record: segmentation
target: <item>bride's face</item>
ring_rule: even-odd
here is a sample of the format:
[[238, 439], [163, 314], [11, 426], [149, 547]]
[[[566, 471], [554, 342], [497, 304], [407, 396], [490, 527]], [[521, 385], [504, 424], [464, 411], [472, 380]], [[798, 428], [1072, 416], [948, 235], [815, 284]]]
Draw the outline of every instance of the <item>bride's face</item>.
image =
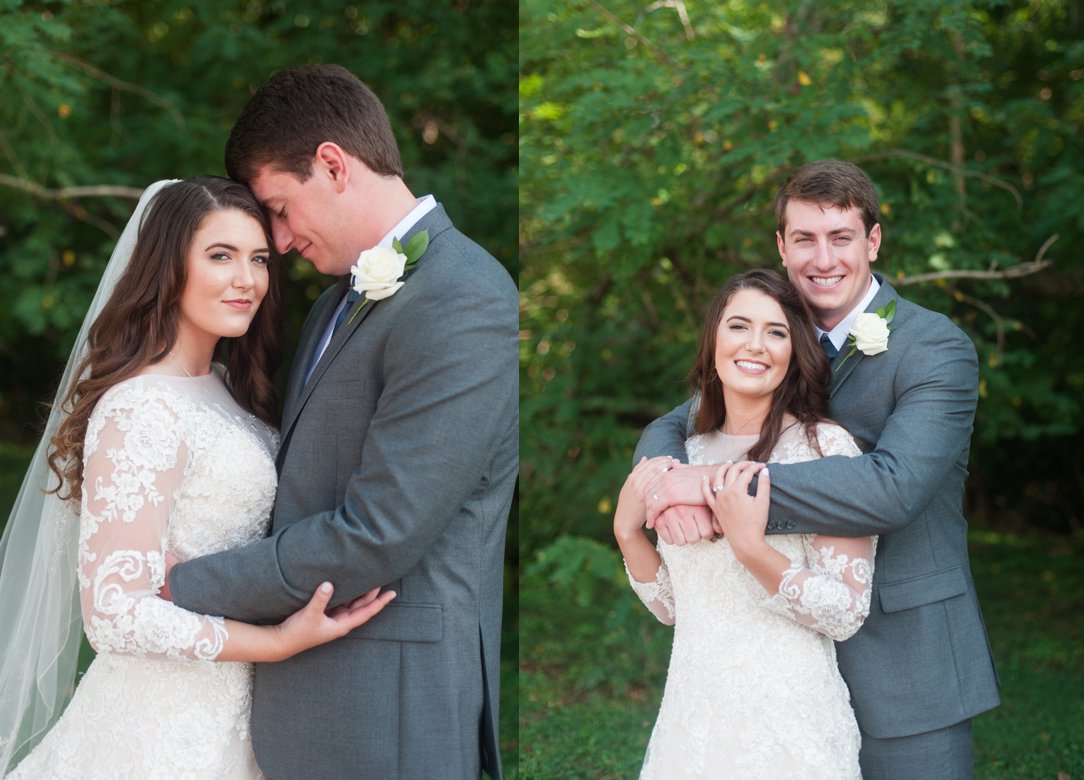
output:
[[187, 280], [180, 299], [180, 342], [192, 341], [203, 342], [220, 338], [241, 336], [247, 331], [268, 289], [270, 255], [266, 237], [258, 221], [240, 210], [226, 209], [209, 213], [195, 234], [186, 258]]
[[770, 396], [784, 379], [791, 359], [792, 347], [791, 335], [785, 314], [777, 301], [758, 290], [740, 289], [733, 295], [725, 308], [716, 334], [715, 367], [726, 393], [751, 397]]

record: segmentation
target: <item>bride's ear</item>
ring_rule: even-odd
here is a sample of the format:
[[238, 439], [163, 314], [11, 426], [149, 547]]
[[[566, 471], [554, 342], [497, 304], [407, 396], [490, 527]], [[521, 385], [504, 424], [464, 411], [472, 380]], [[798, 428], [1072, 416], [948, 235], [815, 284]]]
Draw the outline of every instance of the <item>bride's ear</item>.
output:
[[337, 191], [341, 192], [345, 190], [349, 180], [350, 171], [348, 155], [339, 145], [332, 142], [324, 142], [317, 148], [314, 163], [314, 172], [325, 177], [333, 184]]

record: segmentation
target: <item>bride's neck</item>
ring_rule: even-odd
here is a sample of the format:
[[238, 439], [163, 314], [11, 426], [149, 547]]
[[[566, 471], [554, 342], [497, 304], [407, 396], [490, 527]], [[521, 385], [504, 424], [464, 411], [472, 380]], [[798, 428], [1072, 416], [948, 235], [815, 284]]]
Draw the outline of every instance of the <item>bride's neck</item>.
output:
[[771, 408], [771, 397], [749, 399], [745, 396], [736, 397], [724, 390], [725, 418], [720, 430], [726, 435], [752, 435], [759, 434]]

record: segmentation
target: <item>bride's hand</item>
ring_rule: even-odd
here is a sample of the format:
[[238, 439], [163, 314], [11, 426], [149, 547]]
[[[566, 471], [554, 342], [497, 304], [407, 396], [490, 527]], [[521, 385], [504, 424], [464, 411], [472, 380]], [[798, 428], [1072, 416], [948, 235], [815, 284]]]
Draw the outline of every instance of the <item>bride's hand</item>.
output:
[[348, 604], [326, 611], [334, 590], [331, 583], [325, 582], [319, 586], [307, 604], [276, 627], [281, 659], [288, 658], [298, 653], [341, 637], [365, 623], [382, 610], [397, 594], [393, 591], [382, 592], [376, 588]]
[[[754, 554], [767, 545], [764, 536], [767, 523], [770, 500], [770, 485], [766, 464], [747, 461], [728, 463], [719, 467], [711, 480], [705, 477], [702, 484], [704, 498], [714, 513], [719, 526], [740, 559], [745, 553]], [[748, 492], [753, 476], [760, 473], [755, 496], [750, 496]]]
[[614, 533], [619, 539], [638, 532], [646, 522], [645, 495], [648, 487], [658, 476], [674, 467], [675, 461], [667, 455], [650, 459], [642, 458], [627, 478], [620, 492], [614, 518]]

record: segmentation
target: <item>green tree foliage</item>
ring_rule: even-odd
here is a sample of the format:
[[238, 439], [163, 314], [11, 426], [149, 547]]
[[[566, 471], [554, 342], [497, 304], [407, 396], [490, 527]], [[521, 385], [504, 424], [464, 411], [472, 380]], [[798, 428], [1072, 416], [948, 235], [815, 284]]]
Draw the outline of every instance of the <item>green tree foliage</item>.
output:
[[[876, 268], [906, 295], [953, 318], [974, 338], [982, 363], [981, 398], [972, 453], [972, 515], [980, 524], [1033, 522], [1061, 530], [1077, 526], [1084, 482], [1070, 438], [1081, 429], [1084, 376], [1076, 347], [1084, 333], [1080, 305], [1084, 275], [1072, 248], [1081, 240], [1084, 217], [1074, 203], [1082, 184], [1080, 123], [1084, 106], [1084, 52], [1079, 5], [1067, 2], [917, 2], [913, 0], [726, 3], [526, 0], [522, 5], [520, 102], [522, 295], [522, 404], [525, 501], [524, 549], [529, 555], [569, 532], [607, 541], [612, 504], [642, 426], [687, 397], [686, 381], [706, 302], [729, 275], [753, 266], [779, 267], [771, 202], [789, 171], [807, 160], [832, 157], [855, 161], [870, 173], [881, 193], [884, 240]], [[1056, 262], [1038, 274], [997, 279], [1040, 258]]]
[[[297, 3], [260, 0], [168, 0], [151, 4], [102, 0], [38, 3], [11, 0], [0, 4], [0, 273], [7, 281], [0, 293], [0, 355], [6, 370], [0, 374], [0, 411], [8, 436], [34, 436], [33, 404], [48, 396], [109, 254], [140, 190], [153, 180], [223, 172], [222, 152], [230, 127], [252, 91], [278, 68], [312, 62], [335, 62], [360, 75], [384, 100], [401, 147], [408, 185], [417, 193], [435, 192], [459, 226], [517, 272], [516, 8], [498, 0], [436, 4], [413, 0], [372, 0], [351, 4], [328, 0]], [[288, 334], [296, 333], [308, 304], [327, 283], [301, 257], [288, 257], [290, 286]], [[128, 187], [127, 197], [102, 196], [101, 186]]]

